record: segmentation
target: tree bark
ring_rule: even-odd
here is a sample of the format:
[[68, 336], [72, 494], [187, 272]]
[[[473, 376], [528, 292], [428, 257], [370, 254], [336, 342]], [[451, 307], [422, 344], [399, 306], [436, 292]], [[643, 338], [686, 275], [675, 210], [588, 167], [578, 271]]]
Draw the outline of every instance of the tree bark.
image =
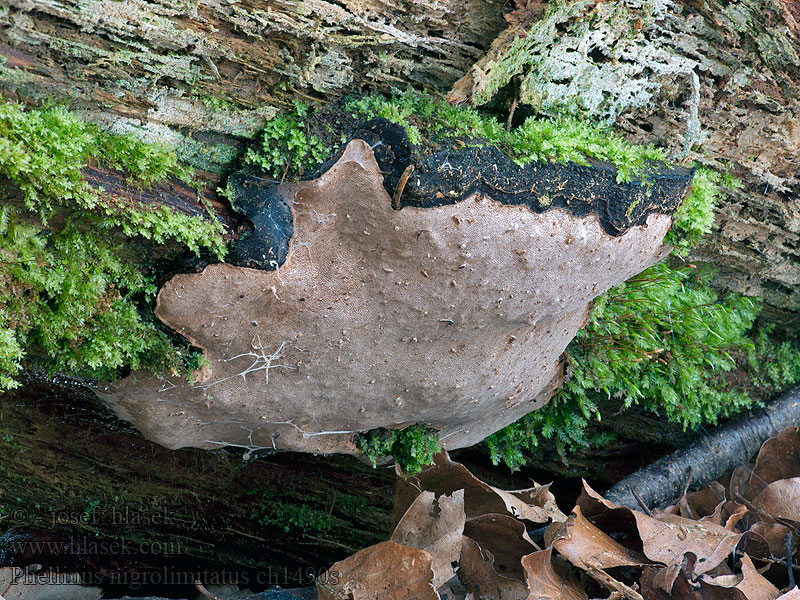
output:
[[[672, 44], [670, 50], [695, 61], [700, 84], [697, 106], [699, 124], [706, 137], [688, 157], [718, 169], [727, 167], [743, 184], [740, 189], [727, 191], [718, 208], [714, 228], [690, 258], [717, 266], [719, 287], [765, 298], [767, 316], [796, 331], [796, 312], [800, 309], [798, 247], [800, 228], [800, 22], [800, 5], [794, 0], [745, 0], [737, 2], [680, 2], [680, 10], [667, 23]], [[635, 141], [662, 144], [676, 152], [684, 138], [685, 121], [675, 109], [675, 103], [690, 104], [687, 91], [674, 93], [664, 92], [652, 106], [644, 107], [625, 116], [619, 124]]]
[[350, 457], [321, 457], [289, 453], [247, 455], [239, 451], [168, 450], [146, 440], [99, 405], [91, 392], [68, 380], [59, 384], [35, 379], [20, 389], [3, 395], [0, 404], [0, 531], [10, 531], [0, 536], [0, 563], [21, 566], [36, 563], [103, 577], [99, 584], [124, 591], [134, 575], [147, 579], [166, 567], [176, 574], [206, 572], [214, 576], [200, 578], [207, 583], [226, 574], [242, 583], [272, 577], [263, 584], [310, 585], [314, 573], [364, 546], [384, 540], [390, 532], [394, 470], [389, 468], [373, 468]]

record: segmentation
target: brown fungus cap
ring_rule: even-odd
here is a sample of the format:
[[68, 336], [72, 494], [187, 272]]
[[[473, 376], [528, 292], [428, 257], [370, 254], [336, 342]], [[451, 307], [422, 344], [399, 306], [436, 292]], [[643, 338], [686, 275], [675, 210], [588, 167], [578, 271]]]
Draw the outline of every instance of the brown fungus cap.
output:
[[643, 226], [635, 226], [615, 237], [605, 232], [594, 214], [578, 217], [559, 207], [537, 214], [525, 206], [507, 206], [477, 193], [453, 204], [423, 208], [407, 206], [395, 211], [369, 144], [354, 139], [332, 167], [316, 180], [285, 185], [282, 191], [291, 202], [295, 226], [286, 261], [274, 272], [221, 264], [210, 265], [201, 273], [176, 275], [159, 291], [156, 316], [202, 349], [209, 364], [190, 384], [180, 378], [135, 373], [100, 392], [119, 416], [133, 423], [146, 437], [168, 447], [212, 448], [226, 445], [306, 451], [356, 453], [352, 434], [380, 427], [400, 427], [421, 421], [439, 430], [445, 448], [468, 447], [547, 402], [563, 380], [562, 353], [587, 316], [591, 299], [658, 261], [666, 253], [661, 243], [672, 221], [668, 214], [651, 213]]

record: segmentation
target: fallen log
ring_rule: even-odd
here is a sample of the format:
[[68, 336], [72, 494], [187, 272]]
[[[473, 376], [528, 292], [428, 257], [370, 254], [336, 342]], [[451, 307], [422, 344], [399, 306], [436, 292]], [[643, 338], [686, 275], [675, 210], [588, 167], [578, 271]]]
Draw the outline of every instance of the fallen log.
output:
[[102, 587], [112, 597], [169, 592], [177, 597], [195, 597], [195, 578], [207, 585], [235, 584], [257, 590], [275, 584], [287, 587], [309, 584], [322, 570], [365, 545], [383, 540], [390, 530], [394, 472], [388, 469], [375, 469], [350, 457], [317, 457], [305, 454], [259, 452], [248, 455], [237, 449], [172, 451], [151, 443], [112, 416], [79, 381], [60, 378], [58, 382], [33, 376], [23, 387], [0, 396], [0, 564], [22, 568], [32, 564], [80, 574], [86, 584]]
[[734, 467], [750, 460], [764, 442], [786, 428], [800, 424], [800, 387], [794, 387], [766, 404], [763, 408], [758, 408], [704, 436], [688, 447], [679, 450], [635, 472], [612, 486], [605, 494], [605, 498], [614, 503], [636, 509], [641, 509], [643, 504], [650, 508], [668, 504], [679, 496], [691, 478], [691, 485], [698, 488], [706, 485]]

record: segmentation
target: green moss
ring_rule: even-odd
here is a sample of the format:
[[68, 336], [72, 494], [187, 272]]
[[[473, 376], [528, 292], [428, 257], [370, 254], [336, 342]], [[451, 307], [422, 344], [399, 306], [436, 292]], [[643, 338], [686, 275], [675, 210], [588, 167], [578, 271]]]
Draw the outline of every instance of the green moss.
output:
[[381, 428], [375, 429], [356, 435], [354, 442], [364, 456], [371, 460], [374, 467], [380, 458], [392, 456], [396, 462], [407, 475], [414, 475], [420, 472], [422, 468], [433, 463], [433, 458], [441, 449], [438, 432], [434, 429], [422, 424], [415, 424], [400, 430]]
[[328, 533], [336, 524], [337, 520], [332, 514], [332, 510], [323, 510], [307, 504], [296, 504], [281, 500], [276, 490], [271, 488], [252, 487], [246, 491], [246, 495], [258, 497], [260, 505], [251, 516], [262, 525], [279, 527], [287, 533], [294, 531], [309, 535]]
[[708, 284], [713, 273], [707, 270], [658, 264], [598, 298], [586, 325], [566, 350], [573, 374], [558, 395], [546, 406], [487, 438], [486, 442], [494, 462], [503, 461], [514, 469], [524, 463], [524, 453], [536, 447], [539, 437], [554, 439], [561, 453], [589, 444], [603, 443], [606, 438], [591, 438], [586, 429], [590, 419], [600, 419], [599, 402], [604, 398], [617, 397], [627, 406], [635, 404], [689, 427], [715, 422], [749, 406], [753, 400], [744, 390], [730, 385], [724, 374], [738, 366], [735, 359], [753, 353], [754, 345], [748, 334], [761, 308], [758, 300], [731, 294], [720, 297]]
[[120, 367], [186, 372], [184, 362], [192, 358], [188, 345], [172, 341], [156, 324], [150, 306], [156, 292], [153, 277], [141, 263], [142, 256], [134, 256], [121, 244], [125, 236], [149, 238], [157, 243], [176, 241], [197, 252], [204, 248], [220, 256], [225, 252], [221, 225], [214, 219], [186, 216], [164, 206], [150, 209], [107, 196], [87, 185], [80, 170], [92, 160], [126, 171], [130, 184], [148, 186], [174, 176], [191, 183], [191, 174], [178, 165], [174, 153], [163, 147], [144, 144], [131, 137], [108, 134], [59, 107], [27, 110], [13, 103], [0, 104], [0, 173], [22, 192], [22, 203], [16, 210], [8, 206], [0, 208], [0, 390], [17, 386], [16, 377], [25, 363], [72, 374], [97, 378], [113, 378]]
[[674, 215], [672, 228], [665, 238], [665, 244], [673, 245], [675, 254], [682, 256], [686, 256], [691, 248], [697, 244], [711, 229], [714, 221], [714, 213], [717, 201], [725, 189], [735, 189], [741, 187], [741, 182], [729, 176], [704, 167], [699, 167], [695, 173], [691, 186], [691, 191]]
[[282, 180], [288, 177], [292, 179], [300, 178], [305, 171], [323, 162], [329, 156], [331, 149], [317, 137], [308, 133], [306, 122], [309, 115], [309, 107], [299, 102], [295, 102], [293, 109], [276, 115], [269, 121], [259, 136], [259, 144], [257, 149], [248, 149], [244, 159], [244, 163], [259, 166], [268, 176]]
[[270, 504], [269, 514], [264, 516], [260, 521], [263, 525], [274, 525], [281, 528], [287, 533], [296, 530], [305, 534], [317, 534], [329, 532], [334, 524], [334, 519], [329, 513], [303, 504], [297, 505], [278, 501]]
[[752, 373], [751, 379], [753, 384], [769, 393], [777, 392], [785, 389], [800, 382], [800, 342], [794, 339], [790, 340], [777, 341], [773, 339], [775, 324], [768, 324], [759, 329], [754, 338], [754, 344], [748, 356], [748, 360]]
[[464, 143], [475, 145], [494, 144], [520, 165], [536, 161], [574, 162], [587, 164], [590, 159], [606, 161], [617, 167], [617, 181], [627, 181], [644, 171], [649, 163], [666, 160], [666, 152], [654, 147], [633, 144], [601, 123], [585, 121], [573, 116], [561, 116], [553, 118], [528, 117], [521, 126], [508, 130], [497, 119], [471, 108], [451, 106], [442, 98], [426, 93], [408, 91], [391, 98], [380, 96], [368, 96], [348, 101], [344, 108], [362, 117], [381, 117], [405, 127], [411, 144], [436, 143], [446, 139], [458, 138]]
[[57, 209], [88, 211], [98, 219], [98, 225], [105, 228], [118, 227], [128, 236], [142, 236], [161, 244], [170, 239], [185, 244], [194, 252], [206, 247], [221, 258], [225, 252], [221, 224], [217, 221], [178, 213], [167, 207], [145, 208], [126, 201], [105, 196], [87, 184], [82, 175], [81, 169], [93, 160], [124, 171], [130, 183], [146, 187], [172, 176], [188, 183], [192, 181], [190, 172], [178, 165], [175, 153], [163, 146], [143, 143], [133, 137], [107, 133], [60, 107], [24, 111], [20, 105], [6, 102], [0, 105], [0, 173], [10, 179], [22, 192], [26, 209], [37, 212], [44, 226]]

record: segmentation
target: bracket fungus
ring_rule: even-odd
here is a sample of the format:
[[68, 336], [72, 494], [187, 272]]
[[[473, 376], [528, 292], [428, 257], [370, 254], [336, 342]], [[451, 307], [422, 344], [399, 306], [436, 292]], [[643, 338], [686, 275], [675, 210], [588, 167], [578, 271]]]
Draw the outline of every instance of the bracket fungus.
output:
[[[668, 250], [661, 243], [671, 224], [671, 215], [688, 190], [692, 170], [659, 166], [645, 182], [617, 183], [612, 167], [548, 164], [518, 167], [494, 149], [470, 148], [433, 154], [417, 164], [410, 178], [403, 136], [378, 122], [361, 131], [316, 180], [280, 184], [241, 176], [238, 205], [248, 204], [255, 231], [234, 253], [239, 264], [210, 264], [202, 272], [175, 275], [160, 290], [155, 311], [158, 318], [203, 350], [207, 363], [192, 383], [137, 372], [98, 392], [121, 417], [132, 422], [149, 438], [170, 448], [236, 446], [355, 454], [354, 434], [380, 427], [396, 428], [422, 422], [438, 430], [444, 447], [451, 449], [471, 445], [546, 403], [565, 378], [562, 352], [586, 319], [592, 299], [661, 259]], [[399, 211], [392, 205], [401, 193]]]

